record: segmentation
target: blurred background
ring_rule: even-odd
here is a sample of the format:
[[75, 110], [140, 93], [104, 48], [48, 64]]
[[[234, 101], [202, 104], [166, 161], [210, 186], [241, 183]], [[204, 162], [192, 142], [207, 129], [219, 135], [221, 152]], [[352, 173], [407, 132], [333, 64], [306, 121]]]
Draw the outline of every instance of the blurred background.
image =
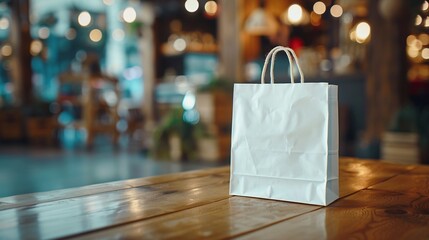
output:
[[[307, 82], [328, 82], [339, 86], [340, 155], [412, 164], [429, 163], [429, 4], [427, 0], [282, 0], [90, 0], [0, 0], [0, 197], [148, 176], [229, 164], [230, 139], [233, 83], [254, 83], [260, 81], [262, 64], [266, 54], [273, 46], [281, 45], [293, 47], [299, 58]], [[290, 82], [288, 59], [279, 55], [275, 71], [276, 82]]]

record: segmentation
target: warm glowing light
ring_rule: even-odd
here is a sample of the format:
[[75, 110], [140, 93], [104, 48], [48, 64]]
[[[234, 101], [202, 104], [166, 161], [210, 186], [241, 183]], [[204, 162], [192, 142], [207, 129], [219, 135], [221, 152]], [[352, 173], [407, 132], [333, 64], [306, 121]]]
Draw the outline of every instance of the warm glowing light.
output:
[[297, 4], [293, 4], [288, 8], [287, 15], [288, 20], [290, 23], [295, 25], [300, 23], [303, 17], [303, 11], [301, 6]]
[[36, 40], [32, 41], [32, 42], [30, 46], [30, 51], [31, 55], [36, 56], [42, 51], [43, 47], [43, 45], [41, 41], [39, 40]]
[[134, 8], [132, 7], [128, 7], [123, 11], [123, 15], [122, 16], [125, 22], [130, 23], [134, 22], [136, 20], [137, 16], [137, 14]]
[[429, 17], [426, 17], [425, 24], [424, 25], [425, 27], [429, 27]]
[[113, 39], [116, 41], [122, 41], [124, 39], [125, 35], [124, 31], [123, 30], [118, 28], [118, 29], [113, 30], [112, 35]]
[[7, 44], [3, 46], [2, 46], [0, 50], [2, 56], [7, 57], [12, 55], [13, 51], [11, 46]]
[[185, 40], [181, 38], [177, 38], [173, 43], [173, 46], [175, 50], [181, 52], [185, 50], [187, 46], [186, 42]]
[[72, 28], [70, 28], [66, 34], [65, 36], [67, 38], [65, 39], [72, 40], [76, 38], [76, 30]]
[[320, 1], [316, 2], [313, 6], [313, 11], [318, 14], [321, 15], [324, 13], [325, 13], [326, 9], [326, 6], [323, 2]]
[[428, 1], [425, 1], [422, 5], [422, 9], [423, 11], [427, 11], [429, 7], [429, 5]]
[[91, 40], [91, 41], [95, 42], [99, 42], [102, 38], [102, 32], [98, 29], [94, 29], [90, 32], [89, 36]]
[[369, 24], [365, 22], [360, 22], [356, 27], [356, 41], [360, 43], [362, 43], [366, 41], [369, 37], [370, 35], [371, 29]]
[[330, 10], [331, 15], [334, 17], [338, 18], [343, 14], [343, 10], [341, 6], [337, 4], [336, 4], [332, 6]]
[[414, 39], [411, 44], [410, 47], [416, 50], [421, 50], [423, 47], [423, 45], [421, 41], [417, 39]]
[[407, 45], [410, 46], [414, 43], [412, 42], [416, 40], [416, 37], [413, 35], [409, 35], [406, 40]]
[[424, 45], [428, 45], [429, 43], [429, 35], [425, 33], [423, 33], [419, 35], [418, 38], [422, 43]]
[[350, 39], [350, 40], [355, 41], [356, 41], [356, 31], [354, 30], [352, 30], [349, 35]]
[[199, 6], [199, 2], [196, 0], [186, 0], [185, 5], [185, 9], [189, 12], [196, 12], [198, 10]]
[[5, 17], [2, 17], [0, 20], [0, 29], [8, 29], [10, 24], [9, 19]]
[[39, 38], [43, 39], [47, 39], [49, 37], [50, 33], [50, 31], [48, 27], [41, 27], [38, 32]]
[[415, 25], [417, 26], [421, 24], [423, 20], [421, 16], [419, 15], [417, 15], [415, 21]]
[[429, 48], [424, 48], [421, 53], [422, 58], [426, 60], [428, 60], [429, 58]]
[[82, 26], [88, 26], [91, 22], [91, 16], [89, 12], [85, 11], [84, 11], [80, 13], [78, 17], [78, 23]]
[[408, 56], [412, 58], [414, 58], [418, 57], [419, 53], [419, 51], [413, 48], [408, 48], [407, 51]]
[[321, 22], [321, 15], [318, 14], [314, 12], [311, 12], [310, 17], [310, 21], [313, 26], [320, 26]]
[[207, 1], [204, 7], [205, 10], [208, 15], [213, 16], [216, 14], [218, 7], [216, 2], [212, 0], [208, 1]]

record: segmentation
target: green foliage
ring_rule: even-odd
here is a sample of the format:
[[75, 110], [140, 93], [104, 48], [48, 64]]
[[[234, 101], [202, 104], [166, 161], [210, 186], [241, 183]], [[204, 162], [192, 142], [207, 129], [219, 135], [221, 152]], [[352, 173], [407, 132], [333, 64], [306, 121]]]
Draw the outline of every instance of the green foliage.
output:
[[218, 90], [227, 92], [232, 94], [233, 88], [233, 81], [227, 80], [229, 79], [219, 78], [215, 78], [211, 80], [210, 83], [200, 88], [199, 87], [199, 92], [208, 92]]
[[190, 123], [183, 120], [183, 116], [184, 110], [178, 107], [171, 110], [168, 115], [165, 116], [159, 126], [156, 128], [153, 136], [154, 140], [154, 147], [152, 150], [152, 155], [157, 158], [164, 159], [170, 159], [170, 145], [169, 140], [171, 136], [178, 136], [181, 140], [181, 145], [182, 159], [187, 160], [195, 160], [198, 156], [198, 150], [197, 143], [200, 138], [209, 136], [208, 132], [205, 125], [203, 123], [199, 122], [195, 124]]

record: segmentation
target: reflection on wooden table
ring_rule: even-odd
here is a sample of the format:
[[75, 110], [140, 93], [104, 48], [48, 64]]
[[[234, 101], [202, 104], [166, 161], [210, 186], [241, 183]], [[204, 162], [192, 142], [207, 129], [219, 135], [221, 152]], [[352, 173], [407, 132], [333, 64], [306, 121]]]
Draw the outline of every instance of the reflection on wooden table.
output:
[[95, 185], [72, 189], [0, 198], [0, 239], [53, 238], [67, 237], [89, 239], [114, 238], [173, 239], [230, 238], [253, 239], [283, 239], [287, 238], [310, 239], [429, 239], [429, 166], [413, 165], [400, 165], [342, 157], [340, 161], [340, 199], [326, 207], [252, 198], [229, 196], [229, 168], [225, 167]]

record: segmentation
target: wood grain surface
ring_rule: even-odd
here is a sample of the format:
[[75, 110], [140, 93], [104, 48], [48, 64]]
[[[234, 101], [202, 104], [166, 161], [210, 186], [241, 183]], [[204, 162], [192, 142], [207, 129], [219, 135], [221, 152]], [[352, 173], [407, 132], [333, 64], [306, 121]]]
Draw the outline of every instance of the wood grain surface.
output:
[[80, 188], [24, 195], [0, 199], [0, 239], [31, 239], [62, 238], [85, 239], [135, 239], [223, 239], [228, 238], [253, 239], [429, 239], [429, 167], [416, 165], [399, 165], [375, 161], [349, 158], [340, 158], [340, 199], [325, 207], [263, 199], [229, 196], [229, 167], [218, 168], [96, 185]]
[[350, 239], [429, 239], [429, 198], [420, 196], [417, 194], [401, 194], [390, 192], [367, 190], [362, 190], [357, 193], [336, 202], [329, 206], [307, 214], [299, 216], [288, 221], [284, 221], [259, 231], [251, 233], [240, 238], [241, 239]]

